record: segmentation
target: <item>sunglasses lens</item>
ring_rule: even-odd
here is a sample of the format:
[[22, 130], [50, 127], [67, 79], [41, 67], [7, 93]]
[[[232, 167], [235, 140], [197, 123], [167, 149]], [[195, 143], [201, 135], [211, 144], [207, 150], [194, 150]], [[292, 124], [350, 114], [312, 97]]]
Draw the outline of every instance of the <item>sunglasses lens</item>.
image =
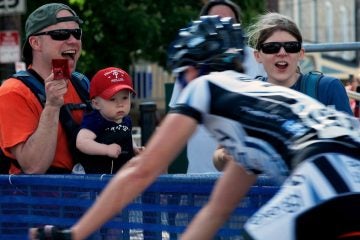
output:
[[295, 53], [299, 52], [301, 48], [301, 44], [298, 42], [285, 42], [283, 45], [286, 52], [289, 53]]
[[56, 31], [49, 32], [49, 34], [53, 40], [60, 40], [58, 41], [67, 40], [69, 38], [71, 33], [67, 31], [63, 30], [54, 30]]
[[279, 52], [282, 46], [283, 47], [287, 53], [298, 53], [301, 49], [301, 43], [299, 42], [294, 41], [292, 42], [271, 42], [262, 44], [260, 48], [264, 54], [274, 54]]
[[280, 44], [276, 42], [269, 42], [271, 43], [266, 43], [262, 44], [261, 49], [263, 53], [268, 54], [272, 54], [277, 53], [279, 52], [281, 48], [281, 44]]
[[72, 35], [78, 40], [80, 40], [82, 33], [81, 29], [72, 29], [74, 30], [70, 30], [72, 31]]

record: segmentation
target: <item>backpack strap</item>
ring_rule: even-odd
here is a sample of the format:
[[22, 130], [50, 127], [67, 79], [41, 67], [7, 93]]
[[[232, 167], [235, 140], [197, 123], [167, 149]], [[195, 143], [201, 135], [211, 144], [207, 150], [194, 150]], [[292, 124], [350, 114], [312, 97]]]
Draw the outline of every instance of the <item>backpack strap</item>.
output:
[[300, 85], [300, 92], [301, 92], [313, 98], [318, 99], [318, 88], [320, 80], [323, 76], [324, 76], [322, 72], [316, 71], [311, 71], [307, 74], [303, 75]]
[[32, 75], [27, 71], [20, 71], [15, 74], [12, 75], [12, 77], [17, 79], [23, 82], [35, 95], [43, 107], [45, 105], [46, 99], [44, 84], [45, 83], [41, 82]]
[[83, 110], [87, 112], [93, 111], [92, 110], [91, 102], [89, 98], [89, 82], [88, 78], [84, 75], [78, 72], [72, 72], [70, 80], [82, 101], [81, 103], [68, 103], [63, 105], [60, 110], [60, 121], [66, 133], [68, 139], [68, 143], [72, 154], [75, 160], [77, 154], [76, 145], [76, 138], [77, 134], [80, 129], [80, 125], [74, 121], [72, 116], [71, 111], [76, 110]]
[[70, 80], [78, 94], [82, 101], [82, 102], [86, 104], [86, 106], [79, 106], [80, 107], [73, 106], [73, 109], [81, 109], [84, 107], [86, 107], [86, 110], [92, 110], [91, 103], [89, 97], [89, 92], [90, 84], [89, 80], [85, 75], [78, 72], [74, 72], [71, 74], [71, 78]]

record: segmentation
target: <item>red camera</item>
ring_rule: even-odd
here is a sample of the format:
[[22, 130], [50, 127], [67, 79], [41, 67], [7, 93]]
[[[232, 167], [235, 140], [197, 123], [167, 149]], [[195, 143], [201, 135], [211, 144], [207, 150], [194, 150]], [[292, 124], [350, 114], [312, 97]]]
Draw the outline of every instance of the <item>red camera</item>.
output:
[[70, 79], [70, 73], [68, 61], [67, 59], [53, 59], [52, 61], [52, 65], [54, 76], [54, 80], [69, 79]]

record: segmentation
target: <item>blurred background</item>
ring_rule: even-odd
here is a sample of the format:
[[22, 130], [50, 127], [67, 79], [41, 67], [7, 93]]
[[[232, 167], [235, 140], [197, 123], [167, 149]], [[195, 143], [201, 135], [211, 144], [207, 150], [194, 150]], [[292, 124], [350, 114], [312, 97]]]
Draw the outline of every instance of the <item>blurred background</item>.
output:
[[[83, 27], [83, 50], [82, 55], [78, 63], [77, 70], [84, 73], [91, 79], [92, 75], [99, 69], [108, 66], [116, 66], [124, 69], [131, 73], [134, 82], [134, 86], [138, 94], [134, 100], [134, 109], [138, 109], [139, 102], [148, 101], [154, 101], [161, 115], [166, 109], [166, 85], [173, 83], [174, 79], [165, 67], [167, 46], [174, 38], [179, 28], [184, 27], [192, 20], [196, 19], [205, 0], [116, 0], [112, 1], [92, 0], [57, 0], [61, 2], [70, 5], [84, 21]], [[358, 42], [360, 37], [360, 0], [247, 0], [233, 0], [241, 7], [243, 14], [242, 26], [247, 27], [256, 15], [268, 11], [275, 11], [289, 16], [295, 20], [302, 32], [306, 43], [335, 43]], [[38, 7], [48, 2], [48, 0], [0, 0], [0, 79], [4, 80], [16, 71], [26, 67], [21, 61], [21, 49], [24, 39], [24, 24], [28, 14]], [[302, 64], [303, 72], [317, 70], [345, 81], [351, 75], [355, 76], [359, 75], [359, 51], [353, 51], [315, 52], [307, 53], [307, 57]], [[168, 86], [168, 92], [173, 89]]]

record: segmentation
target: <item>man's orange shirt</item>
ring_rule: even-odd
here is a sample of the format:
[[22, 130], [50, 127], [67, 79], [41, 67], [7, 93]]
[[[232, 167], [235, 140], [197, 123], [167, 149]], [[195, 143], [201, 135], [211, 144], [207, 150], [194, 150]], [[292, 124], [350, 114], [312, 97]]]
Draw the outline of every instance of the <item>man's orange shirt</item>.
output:
[[[0, 86], [0, 145], [4, 151], [5, 155], [9, 157], [14, 158], [9, 149], [14, 146], [25, 141], [34, 133], [37, 128], [43, 107], [30, 89], [17, 79], [8, 79]], [[68, 145], [66, 134], [59, 121], [58, 132], [58, 136], [55, 157], [51, 166], [56, 167], [72, 170], [73, 165], [72, 157]], [[64, 98], [64, 103], [80, 103], [81, 100], [70, 81], [69, 80], [68, 90]], [[72, 112], [75, 120], [80, 123], [83, 115], [83, 110], [76, 110]], [[12, 164], [10, 169], [10, 173], [15, 174], [22, 172]]]

